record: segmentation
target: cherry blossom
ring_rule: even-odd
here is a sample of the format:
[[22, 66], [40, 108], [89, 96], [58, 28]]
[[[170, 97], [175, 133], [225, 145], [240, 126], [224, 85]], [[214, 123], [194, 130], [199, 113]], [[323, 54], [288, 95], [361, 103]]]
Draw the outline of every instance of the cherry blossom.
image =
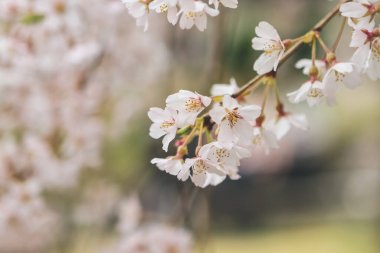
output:
[[154, 164], [156, 164], [159, 169], [173, 175], [177, 176], [178, 174], [181, 170], [183, 166], [183, 160], [176, 157], [169, 157], [165, 159], [160, 158], [156, 158], [152, 159], [151, 163]]
[[357, 48], [354, 54], [351, 59], [359, 67], [361, 72], [366, 73], [372, 80], [376, 80], [380, 78], [380, 28], [374, 28], [374, 22], [369, 24], [355, 29], [352, 35], [352, 39], [350, 45], [351, 47], [355, 47]]
[[253, 68], [259, 74], [264, 74], [269, 72], [273, 70], [276, 71], [280, 60], [286, 48], [279, 35], [277, 31], [273, 26], [263, 20], [255, 29], [257, 37], [252, 38], [252, 49], [257, 50], [264, 51], [256, 61]]
[[376, 0], [353, 0], [355, 1], [345, 3], [340, 6], [340, 9], [341, 15], [346, 17], [359, 19], [357, 18], [362, 18], [368, 15], [372, 15], [376, 12], [378, 7], [376, 6], [380, 5], [380, 1]]
[[293, 126], [299, 129], [303, 130], [307, 130], [308, 128], [308, 124], [306, 116], [303, 114], [286, 113], [283, 115], [279, 115], [276, 119], [275, 118], [271, 124], [272, 124], [272, 128], [278, 140], [282, 139], [289, 131], [291, 128]]
[[179, 110], [179, 122], [182, 124], [194, 124], [195, 120], [199, 113], [203, 111], [206, 107], [210, 105], [211, 101], [211, 98], [190, 91], [184, 90], [180, 90], [179, 92], [171, 95], [167, 97], [166, 101], [167, 107], [173, 110]]
[[228, 8], [237, 8], [238, 4], [238, 0], [209, 0], [209, 4], [213, 4], [215, 7], [216, 8], [218, 9], [220, 3], [224, 6]]
[[208, 159], [209, 151], [209, 146], [203, 146], [199, 151], [198, 157], [186, 159], [181, 171], [178, 175], [178, 179], [185, 181], [189, 176], [194, 184], [199, 187], [204, 188], [209, 185], [213, 185], [214, 186], [219, 184], [227, 177], [220, 165], [215, 161]]
[[227, 175], [234, 180], [241, 178], [238, 174], [238, 167], [240, 164], [240, 159], [248, 157], [252, 154], [248, 148], [239, 146], [233, 143], [227, 143], [213, 142], [203, 146], [204, 149], [206, 149], [207, 159], [213, 163], [218, 164], [223, 172]]
[[270, 150], [279, 148], [278, 141], [278, 140], [274, 131], [268, 127], [262, 125], [258, 127], [257, 125], [253, 127], [253, 136], [252, 143], [257, 147], [261, 148], [266, 152], [264, 153], [269, 154]]
[[163, 148], [166, 152], [170, 143], [175, 137], [178, 126], [178, 114], [175, 110], [169, 109], [164, 110], [160, 108], [151, 108], [148, 113], [149, 118], [153, 121], [153, 123], [150, 128], [150, 133], [149, 133], [151, 137], [156, 139], [161, 138], [163, 135], [164, 137], [162, 141], [163, 143]]
[[291, 92], [287, 94], [288, 97], [290, 102], [294, 103], [298, 103], [302, 102], [306, 100], [309, 106], [314, 106], [319, 104], [323, 99], [325, 97], [324, 92], [325, 85], [320, 81], [316, 80], [309, 80], [303, 84], [298, 90]]
[[261, 107], [254, 105], [240, 106], [236, 100], [232, 98], [228, 95], [224, 95], [222, 106], [219, 105], [214, 107], [209, 113], [211, 117], [219, 126], [218, 140], [222, 142], [246, 142], [250, 140], [252, 136], [252, 128], [249, 121], [254, 121], [260, 114]]
[[342, 84], [348, 88], [353, 89], [359, 86], [361, 79], [360, 74], [358, 68], [355, 64], [351, 63], [336, 63], [329, 69], [323, 79], [324, 89], [324, 93], [326, 96], [328, 104], [332, 105], [336, 103], [336, 94], [339, 88]]
[[230, 79], [230, 84], [214, 84], [211, 89], [211, 92], [210, 92], [212, 96], [218, 96], [231, 95], [238, 91], [239, 89], [235, 79], [233, 78]]
[[122, 0], [128, 10], [130, 15], [136, 19], [136, 25], [144, 27], [144, 31], [147, 31], [149, 26], [148, 16], [149, 14], [149, 6], [151, 2], [151, 0]]
[[178, 0], [155, 0], [149, 4], [149, 8], [156, 11], [158, 13], [163, 13], [167, 12], [167, 16], [168, 22], [174, 25], [176, 24], [178, 20], [178, 16], [177, 13], [178, 12], [177, 8]]
[[214, 16], [215, 16], [219, 15], [219, 11], [210, 7], [205, 3], [201, 1], [194, 1], [194, 5], [192, 7], [188, 8], [184, 7], [179, 11], [178, 15], [181, 15], [179, 24], [181, 29], [191, 29], [194, 25], [199, 29], [197, 30], [203, 31], [206, 29], [207, 25], [207, 15]]
[[[313, 61], [310, 59], [300, 59], [300, 60], [296, 62], [295, 67], [298, 69], [302, 69], [302, 73], [305, 75], [309, 76], [310, 75], [310, 71], [313, 65]], [[315, 66], [318, 70], [318, 76], [323, 76], [327, 69], [326, 62], [322, 60], [315, 60]]]

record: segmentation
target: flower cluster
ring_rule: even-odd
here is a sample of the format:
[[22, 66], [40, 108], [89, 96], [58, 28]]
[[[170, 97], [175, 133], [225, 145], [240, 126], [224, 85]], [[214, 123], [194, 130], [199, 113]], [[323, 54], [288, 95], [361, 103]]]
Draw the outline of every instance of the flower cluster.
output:
[[[0, 252], [28, 252], [24, 247], [29, 247], [37, 252], [43, 252], [42, 248], [54, 235], [52, 228], [59, 217], [50, 207], [43, 197], [43, 191], [75, 187], [80, 174], [84, 168], [97, 168], [102, 165], [101, 153], [104, 138], [112, 138], [106, 133], [117, 134], [125, 130], [125, 124], [130, 114], [125, 113], [130, 106], [131, 100], [125, 95], [127, 91], [140, 92], [133, 83], [151, 83], [152, 77], [162, 72], [165, 68], [166, 50], [158, 43], [162, 55], [148, 56], [144, 46], [158, 40], [154, 35], [142, 35], [134, 30], [134, 25], [120, 24], [118, 18], [125, 18], [123, 6], [110, 0], [64, 0], [43, 0], [39, 1], [21, 0], [5, 0], [0, 2], [0, 154], [0, 236], [3, 238], [0, 243]], [[139, 58], [144, 58], [144, 63], [151, 71], [152, 76], [145, 74], [135, 66], [140, 65]], [[127, 50], [122, 54], [118, 48], [126, 44]], [[127, 39], [119, 36], [120, 30], [129, 35]], [[126, 79], [125, 69], [131, 72]], [[21, 245], [20, 241], [30, 242]]]
[[340, 6], [340, 11], [342, 16], [347, 18], [347, 23], [353, 30], [350, 46], [357, 49], [349, 61], [339, 62], [334, 51], [336, 48], [331, 49], [327, 47], [318, 33], [316, 32], [310, 34], [308, 39], [310, 43], [319, 42], [325, 53], [325, 58], [318, 60], [315, 56], [315, 51], [312, 55], [312, 59], [302, 59], [296, 65], [297, 68], [303, 68], [303, 73], [309, 76], [309, 79], [297, 90], [288, 94], [289, 100], [294, 103], [298, 103], [306, 100], [310, 107], [318, 104], [325, 99], [330, 106], [336, 103], [336, 96], [339, 89], [343, 86], [352, 89], [358, 87], [361, 83], [362, 74], [366, 74], [370, 79], [375, 80], [380, 79], [380, 28], [376, 28], [375, 20], [375, 16], [380, 10], [380, 1], [375, 0], [369, 1], [360, 1], [357, 0], [345, 3]]
[[[283, 138], [292, 126], [304, 130], [308, 128], [305, 115], [287, 112], [281, 99], [276, 79], [276, 72], [281, 63], [292, 53], [304, 44], [309, 45], [311, 49], [310, 59], [300, 59], [296, 65], [308, 78], [300, 88], [286, 95], [291, 103], [307, 102], [310, 107], [326, 101], [328, 105], [335, 105], [339, 89], [344, 86], [352, 90], [360, 85], [363, 73], [373, 80], [380, 79], [380, 28], [375, 25], [375, 15], [380, 12], [380, 1], [376, 0], [361, 1], [355, 0], [341, 4], [326, 18], [309, 32], [295, 39], [282, 39], [276, 29], [270, 24], [264, 21], [259, 23], [255, 30], [256, 35], [252, 40], [252, 49], [263, 52], [255, 62], [253, 68], [259, 75], [239, 90], [234, 80], [228, 85], [216, 84], [211, 88], [212, 98], [188, 91], [181, 91], [168, 97], [165, 109], [151, 108], [147, 115], [154, 122], [150, 129], [150, 136], [157, 139], [163, 136], [163, 149], [167, 151], [170, 142], [178, 136], [176, 143], [177, 154], [163, 159], [156, 158], [151, 161], [160, 169], [184, 181], [190, 178], [195, 185], [201, 187], [218, 184], [228, 177], [234, 180], [239, 178], [238, 168], [241, 159], [250, 156], [251, 147], [262, 146], [267, 152], [272, 148], [277, 148], [279, 140]], [[339, 10], [345, 21], [333, 46], [329, 48], [320, 35], [320, 30]], [[350, 60], [340, 60], [335, 53], [346, 22], [353, 30], [350, 46], [357, 49]], [[264, 86], [262, 107], [248, 104], [246, 97], [260, 85]], [[270, 91], [274, 91], [277, 103], [275, 108], [276, 116], [273, 120], [267, 120], [265, 109]], [[323, 57], [318, 60], [317, 47], [323, 50]], [[194, 137], [198, 137], [198, 145], [191, 150]]]
[[[189, 91], [182, 90], [175, 94], [169, 96], [166, 100], [166, 109], [151, 108], [147, 114], [153, 122], [150, 128], [150, 137], [157, 139], [163, 136], [163, 148], [166, 152], [170, 143], [178, 134], [180, 138], [176, 143], [177, 149], [176, 155], [165, 158], [155, 158], [151, 161], [161, 170], [175, 176], [180, 180], [186, 181], [189, 177], [196, 186], [201, 187], [220, 184], [227, 177], [233, 180], [240, 179], [239, 170], [240, 160], [250, 156], [252, 148], [256, 146], [262, 146], [267, 150], [277, 147], [277, 143], [289, 130], [291, 125], [304, 129], [308, 128], [304, 115], [285, 112], [282, 107], [278, 109], [278, 116], [264, 125], [265, 115], [262, 107], [255, 105], [246, 105], [242, 100], [231, 97], [237, 86], [233, 78], [230, 84], [215, 84], [212, 88], [213, 97], [208, 97]], [[190, 150], [194, 137], [198, 139], [197, 145], [194, 150]], [[267, 88], [274, 85], [267, 83]], [[188, 154], [194, 153], [193, 157]]]
[[190, 29], [195, 25], [200, 31], [204, 31], [207, 26], [207, 16], [215, 17], [220, 14], [218, 9], [220, 4], [228, 8], [237, 8], [238, 0], [209, 0], [209, 3], [199, 0], [121, 0], [125, 5], [132, 17], [136, 19], [136, 25], [144, 27], [145, 32], [149, 26], [149, 17], [152, 12], [159, 13], [159, 14], [166, 13], [168, 22], [175, 26], [179, 19], [179, 25], [181, 29]]
[[142, 218], [143, 210], [137, 197], [136, 196], [132, 196], [121, 202], [118, 215], [119, 220], [118, 225], [120, 236], [119, 240], [109, 249], [103, 252], [109, 252], [122, 253], [126, 252], [143, 253], [168, 253], [175, 252], [188, 253], [192, 252], [193, 243], [191, 234], [187, 230], [171, 226], [161, 223], [154, 223], [142, 224]]

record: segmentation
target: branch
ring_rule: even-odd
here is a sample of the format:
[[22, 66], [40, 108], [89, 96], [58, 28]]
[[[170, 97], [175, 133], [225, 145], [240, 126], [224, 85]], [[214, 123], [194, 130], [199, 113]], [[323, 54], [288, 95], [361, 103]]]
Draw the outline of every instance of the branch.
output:
[[[309, 32], [316, 31], [320, 32], [339, 11], [341, 4], [351, 1], [349, 0], [342, 0], [339, 4], [335, 6], [332, 10], [321, 19]], [[233, 94], [231, 97], [236, 98], [246, 93], [257, 84], [259, 84], [259, 82], [262, 78], [268, 74], [267, 72], [266, 74], [258, 75], [256, 76], [240, 88], [240, 90]], [[284, 54], [279, 63], [279, 67], [291, 57], [302, 45], [304, 43], [303, 40], [299, 40]]]

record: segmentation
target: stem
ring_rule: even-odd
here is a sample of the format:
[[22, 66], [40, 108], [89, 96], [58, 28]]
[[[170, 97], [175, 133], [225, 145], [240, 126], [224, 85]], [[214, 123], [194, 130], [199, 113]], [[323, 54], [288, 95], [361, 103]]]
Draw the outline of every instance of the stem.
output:
[[198, 153], [202, 146], [203, 132], [203, 124], [204, 124], [203, 120], [202, 120], [199, 127], [198, 142], [198, 143], [195, 153], [197, 157]]
[[[327, 14], [310, 30], [313, 31], [321, 31], [338, 12], [339, 14], [339, 9], [341, 5], [342, 4], [351, 1], [349, 0], [343, 0], [337, 5]], [[253, 78], [244, 85], [241, 87], [242, 88], [231, 96], [234, 98], [236, 98], [240, 96], [250, 90], [259, 81], [266, 75], [264, 74], [262, 75], [258, 75]], [[302, 46], [303, 42], [304, 41], [300, 40], [295, 43], [283, 56], [280, 61], [279, 66], [279, 67]]]
[[318, 33], [316, 36], [316, 37], [318, 40], [318, 41], [325, 52], [327, 54], [331, 52], [331, 51], [327, 46], [323, 40], [319, 35]]
[[343, 20], [341, 24], [341, 27], [340, 27], [338, 35], [334, 43], [332, 51], [335, 52], [338, 46], [342, 36], [346, 23], [347, 19], [344, 17], [343, 16]]
[[279, 89], [276, 81], [275, 84], [275, 93], [277, 104], [282, 104], [280, 97], [280, 94]]
[[315, 64], [316, 58], [316, 40], [314, 36], [312, 44], [312, 66], [314, 67], [317, 65]]
[[268, 99], [269, 92], [271, 85], [267, 84], [265, 88], [262, 104], [261, 108], [261, 112], [260, 116], [264, 116], [264, 113], [267, 102], [267, 97]]
[[183, 147], [187, 146], [187, 145], [192, 139], [197, 129], [197, 128], [195, 125], [194, 127], [190, 133], [189, 134], [184, 141], [184, 142], [180, 147], [180, 148]]

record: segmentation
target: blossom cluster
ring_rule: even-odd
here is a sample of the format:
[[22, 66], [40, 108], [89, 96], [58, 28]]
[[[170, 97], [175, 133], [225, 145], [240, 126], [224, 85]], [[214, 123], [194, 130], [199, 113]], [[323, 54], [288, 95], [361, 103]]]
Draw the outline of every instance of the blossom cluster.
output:
[[162, 14], [166, 14], [168, 22], [175, 26], [179, 22], [180, 29], [191, 29], [194, 25], [201, 31], [205, 30], [207, 26], [207, 17], [209, 16], [214, 17], [219, 15], [219, 5], [221, 4], [228, 8], [237, 8], [238, 0], [209, 0], [209, 3], [199, 0], [121, 0], [125, 5], [132, 17], [136, 19], [136, 25], [144, 27], [145, 32], [149, 26], [149, 17], [152, 12]]
[[121, 202], [118, 214], [119, 221], [118, 224], [118, 229], [120, 236], [119, 240], [109, 249], [103, 252], [109, 252], [122, 253], [126, 252], [143, 253], [168, 253], [175, 252], [188, 253], [192, 252], [193, 243], [191, 234], [187, 230], [162, 223], [149, 223], [147, 224], [142, 222], [143, 213], [143, 209], [137, 197], [133, 195]]
[[336, 56], [335, 52], [327, 47], [318, 34], [313, 34], [320, 43], [325, 53], [325, 58], [321, 59], [302, 59], [295, 66], [304, 70], [302, 72], [310, 78], [297, 90], [288, 94], [289, 100], [294, 103], [305, 101], [311, 106], [318, 104], [325, 99], [329, 105], [335, 104], [338, 90], [343, 86], [353, 89], [360, 85], [363, 74], [367, 76], [374, 81], [380, 79], [380, 29], [375, 22], [375, 16], [380, 10], [380, 1], [373, 0], [371, 1], [356, 1], [345, 3], [340, 6], [340, 11], [342, 16], [347, 18], [347, 23], [353, 31], [350, 46], [356, 49], [350, 60], [346, 61], [339, 61]]
[[[170, 142], [178, 136], [176, 143], [177, 151], [176, 155], [165, 158], [155, 158], [151, 161], [160, 169], [184, 181], [190, 178], [195, 185], [201, 187], [220, 184], [226, 177], [234, 180], [239, 178], [239, 170], [240, 160], [249, 156], [253, 147], [262, 146], [268, 152], [272, 148], [278, 147], [278, 141], [283, 138], [292, 126], [304, 130], [308, 128], [305, 115], [292, 113], [285, 110], [276, 80], [276, 71], [289, 52], [302, 44], [310, 45], [311, 53], [310, 59], [300, 59], [296, 64], [296, 69], [301, 69], [308, 78], [300, 88], [286, 95], [291, 103], [298, 103], [306, 101], [310, 107], [319, 104], [324, 100], [329, 105], [335, 105], [338, 92], [343, 86], [353, 90], [360, 85], [363, 75], [367, 75], [370, 79], [375, 80], [380, 79], [380, 29], [375, 22], [375, 17], [380, 11], [380, 1], [374, 0], [365, 1], [357, 0], [339, 5], [340, 12], [349, 26], [353, 29], [350, 46], [357, 49], [350, 60], [341, 60], [335, 52], [340, 40], [344, 26], [343, 25], [334, 46], [330, 48], [324, 41], [318, 27], [295, 39], [282, 39], [276, 29], [270, 24], [262, 20], [255, 29], [256, 35], [252, 40], [252, 49], [263, 52], [255, 62], [252, 68], [259, 74], [253, 83], [249, 83], [249, 88], [256, 87], [260, 85], [264, 86], [263, 102], [261, 107], [247, 103], [246, 97], [253, 91], [245, 88], [240, 89], [233, 80], [230, 85], [215, 84], [211, 89], [212, 97], [208, 97], [189, 91], [182, 90], [166, 99], [166, 109], [156, 108], [151, 108], [148, 113], [149, 118], [153, 121], [150, 131], [150, 136], [157, 139], [163, 136], [163, 149], [167, 151]], [[270, 91], [274, 91], [277, 104], [275, 108], [276, 114], [275, 119], [267, 120], [265, 109]], [[191, 151], [191, 143], [196, 136], [199, 142], [195, 149]], [[323, 51], [324, 55], [321, 59], [317, 58], [317, 50], [319, 46]]]
[[[59, 190], [75, 187], [82, 170], [86, 168], [98, 168], [102, 165], [101, 152], [104, 139], [112, 137], [125, 130], [125, 124], [130, 114], [125, 113], [131, 102], [126, 95], [127, 91], [140, 92], [132, 84], [138, 82], [149, 83], [150, 75], [141, 75], [142, 71], [136, 69], [139, 57], [144, 58], [144, 64], [150, 68], [154, 76], [162, 71], [165, 65], [165, 50], [159, 42], [158, 45], [163, 53], [155, 58], [145, 53], [145, 45], [158, 40], [152, 35], [141, 36], [133, 31], [134, 25], [120, 25], [117, 18], [123, 18], [123, 7], [117, 2], [106, 0], [64, 0], [43, 0], [39, 1], [21, 0], [5, 0], [0, 2], [0, 171], [0, 252], [28, 252], [32, 250], [39, 252], [54, 236], [59, 216], [57, 212], [53, 211], [43, 196], [44, 191]], [[127, 43], [127, 50], [125, 54], [119, 52], [118, 48]], [[129, 38], [124, 39], [119, 35], [120, 31], [127, 33]], [[135, 73], [125, 77], [125, 68]], [[129, 57], [128, 61], [119, 61], [126, 58], [127, 53]]]
[[[213, 97], [208, 97], [190, 91], [182, 90], [175, 94], [169, 96], [166, 100], [166, 109], [151, 108], [147, 114], [153, 122], [150, 128], [150, 136], [157, 139], [163, 136], [163, 149], [167, 152], [169, 143], [179, 134], [180, 138], [176, 143], [177, 149], [177, 155], [164, 158], [154, 158], [152, 161], [159, 169], [176, 176], [179, 180], [186, 181], [189, 177], [196, 186], [201, 187], [220, 184], [227, 177], [233, 180], [240, 179], [239, 170], [240, 160], [250, 156], [252, 148], [260, 146], [267, 150], [277, 147], [277, 143], [290, 129], [292, 125], [302, 129], [307, 129], [307, 123], [304, 115], [285, 112], [282, 108], [278, 108], [278, 116], [267, 124], [263, 124], [265, 118], [262, 108], [256, 105], [247, 105], [231, 96], [237, 86], [233, 79], [230, 84], [215, 84], [212, 88]], [[189, 155], [189, 145], [197, 135], [198, 144], [193, 153], [193, 157]]]

